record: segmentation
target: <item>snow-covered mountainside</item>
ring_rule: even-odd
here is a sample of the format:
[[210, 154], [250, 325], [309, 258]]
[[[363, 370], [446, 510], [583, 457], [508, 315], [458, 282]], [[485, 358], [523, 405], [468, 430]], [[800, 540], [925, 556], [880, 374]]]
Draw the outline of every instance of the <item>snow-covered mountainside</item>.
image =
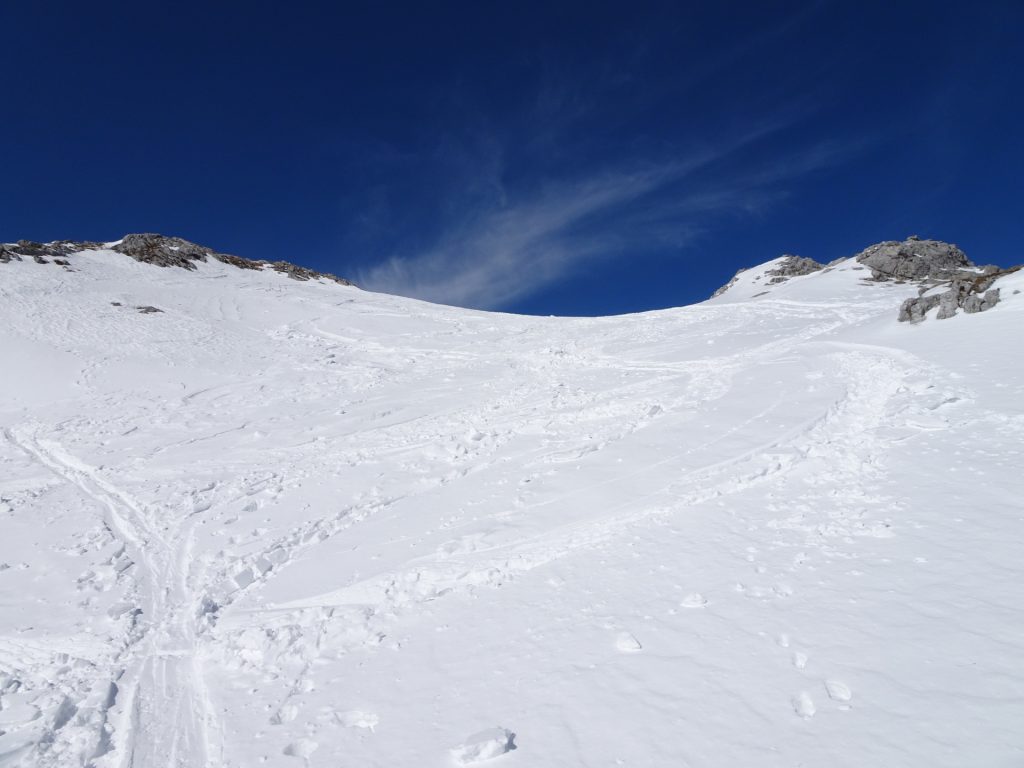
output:
[[1024, 329], [1024, 272], [998, 277], [1001, 301], [984, 312], [917, 324], [896, 322], [899, 305], [920, 293], [916, 283], [871, 280], [871, 269], [852, 259], [773, 282], [780, 260], [747, 271], [711, 301], [677, 309], [601, 319], [536, 318], [467, 311], [365, 292], [338, 282], [208, 258], [174, 269], [91, 244], [95, 250], [0, 263], [0, 766], [346, 766], [402, 768], [483, 763], [498, 766], [1008, 766], [1024, 764], [1024, 367], [1017, 340]]

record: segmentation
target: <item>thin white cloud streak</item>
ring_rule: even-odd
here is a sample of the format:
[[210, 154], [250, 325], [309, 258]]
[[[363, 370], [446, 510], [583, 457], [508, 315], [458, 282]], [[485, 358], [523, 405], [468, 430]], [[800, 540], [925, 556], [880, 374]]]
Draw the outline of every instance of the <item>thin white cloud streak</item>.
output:
[[553, 188], [535, 201], [476, 213], [471, 222], [447, 234], [433, 249], [410, 258], [393, 257], [361, 277], [360, 284], [370, 289], [416, 297], [440, 303], [488, 308], [501, 306], [549, 284], [563, 275], [575, 264], [593, 254], [598, 245], [589, 237], [571, 234], [570, 230], [600, 212], [642, 196], [659, 186], [659, 173], [618, 174], [568, 187]]
[[412, 255], [394, 256], [358, 276], [359, 285], [371, 290], [414, 297], [437, 303], [486, 309], [501, 308], [544, 289], [598, 259], [657, 242], [682, 247], [702, 229], [700, 219], [716, 213], [748, 210], [763, 204], [767, 186], [835, 162], [847, 153], [835, 146], [815, 147], [798, 156], [782, 158], [743, 177], [698, 182], [699, 173], [781, 126], [777, 124], [763, 126], [722, 149], [701, 151], [684, 160], [636, 170], [609, 172], [573, 182], [549, 186], [531, 200], [480, 207], [470, 213], [459, 226], [446, 232], [432, 248]]

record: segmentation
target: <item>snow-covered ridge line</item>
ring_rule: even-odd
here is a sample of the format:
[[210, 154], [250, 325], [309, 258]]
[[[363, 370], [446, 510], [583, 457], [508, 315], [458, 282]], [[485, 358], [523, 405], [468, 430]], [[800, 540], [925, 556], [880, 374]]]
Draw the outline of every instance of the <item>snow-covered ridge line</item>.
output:
[[111, 250], [124, 254], [138, 261], [164, 267], [178, 267], [190, 270], [195, 270], [195, 262], [205, 262], [210, 259], [235, 266], [241, 269], [261, 270], [268, 267], [297, 280], [324, 279], [344, 285], [353, 285], [350, 281], [332, 274], [317, 271], [285, 261], [254, 260], [222, 253], [177, 237], [148, 233], [144, 234], [129, 234], [119, 240], [107, 243], [63, 240], [41, 243], [25, 240], [0, 244], [0, 264], [31, 258], [38, 263], [53, 263], [70, 269], [68, 257], [84, 251]]
[[[930, 310], [937, 307], [936, 319], [946, 319], [954, 316], [959, 308], [970, 314], [985, 311], [995, 306], [1000, 300], [1000, 288], [992, 288], [996, 281], [1021, 269], [1020, 265], [1006, 269], [993, 265], [980, 266], [973, 263], [961, 249], [953, 244], [912, 235], [903, 241], [886, 241], [869, 246], [851, 258], [863, 269], [870, 269], [872, 275], [862, 281], [866, 284], [878, 283], [911, 284], [918, 286], [918, 296], [905, 299], [899, 308], [898, 321], [916, 323], [922, 321]], [[846, 260], [841, 258], [826, 264], [798, 256], [785, 255], [753, 268], [739, 270], [731, 280], [713, 293], [710, 299], [715, 300], [731, 291], [730, 297], [757, 298], [771, 294], [774, 288], [794, 278], [827, 273]]]

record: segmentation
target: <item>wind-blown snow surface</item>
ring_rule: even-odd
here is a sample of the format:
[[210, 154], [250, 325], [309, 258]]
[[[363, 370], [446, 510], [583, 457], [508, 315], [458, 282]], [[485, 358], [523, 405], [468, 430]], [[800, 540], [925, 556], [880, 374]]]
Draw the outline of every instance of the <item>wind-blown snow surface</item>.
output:
[[757, 298], [753, 270], [715, 301], [673, 310], [605, 319], [548, 319], [471, 312], [210, 263], [192, 273], [140, 264], [110, 251], [73, 256], [74, 272], [29, 262], [0, 265], [0, 563], [0, 764], [35, 766], [441, 766], [485, 762], [498, 766], [1007, 766], [1024, 764], [1024, 471], [1024, 364], [1016, 347], [1024, 322], [1020, 276], [1002, 281], [1004, 302], [987, 313], [912, 326], [895, 322], [897, 305], [914, 287], [864, 284], [856, 263], [790, 281]]

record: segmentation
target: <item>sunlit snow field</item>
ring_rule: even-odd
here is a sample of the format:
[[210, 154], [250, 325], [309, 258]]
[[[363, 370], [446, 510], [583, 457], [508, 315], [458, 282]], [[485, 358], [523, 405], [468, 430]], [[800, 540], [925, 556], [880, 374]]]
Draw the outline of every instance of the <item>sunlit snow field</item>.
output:
[[32, 262], [0, 264], [0, 766], [302, 766], [418, 768], [478, 761], [496, 768], [715, 766], [1024, 766], [1024, 316], [1024, 271], [999, 283], [1004, 301], [991, 311], [913, 326], [896, 323], [897, 307], [916, 287], [863, 282], [869, 274], [853, 261], [765, 290], [757, 268], [715, 300], [679, 309], [600, 319], [537, 318], [467, 311], [209, 262], [195, 272], [151, 266], [103, 250], [71, 257], [74, 272]]

